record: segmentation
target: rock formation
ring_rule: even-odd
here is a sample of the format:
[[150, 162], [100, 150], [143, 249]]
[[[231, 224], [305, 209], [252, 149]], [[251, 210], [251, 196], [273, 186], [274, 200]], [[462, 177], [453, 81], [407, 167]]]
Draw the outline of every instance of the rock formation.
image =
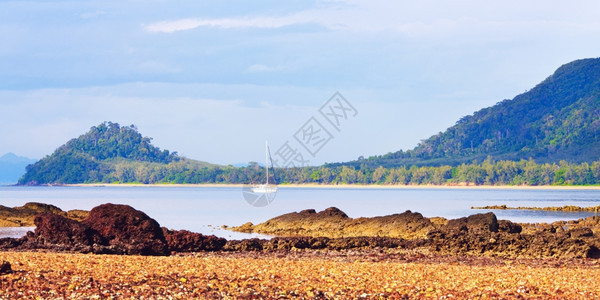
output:
[[167, 243], [160, 225], [146, 214], [127, 205], [103, 204], [92, 209], [87, 217], [82, 223], [98, 233], [104, 240], [104, 244], [112, 246], [126, 254], [157, 255], [165, 255], [169, 254]]
[[485, 213], [448, 221], [447, 225], [429, 233], [427, 243], [433, 251], [446, 254], [461, 255], [467, 254], [474, 255], [487, 255], [509, 257], [547, 257], [570, 258], [600, 258], [600, 240], [594, 236], [592, 231], [588, 228], [578, 228], [567, 231], [546, 230], [546, 228], [533, 233], [522, 234], [520, 225], [505, 220], [497, 221], [494, 213]]
[[350, 218], [338, 208], [332, 207], [317, 213], [313, 208], [279, 216], [257, 225], [247, 223], [239, 227], [233, 227], [232, 230], [243, 232], [256, 232], [264, 234], [280, 236], [304, 236], [337, 238], [342, 237], [359, 237], [364, 236], [402, 238], [409, 239], [426, 237], [427, 233], [436, 227], [428, 218], [424, 218], [421, 214], [409, 211], [399, 214], [369, 218]]
[[216, 251], [221, 250], [226, 243], [226, 239], [217, 237], [213, 235], [208, 236], [184, 230], [173, 231], [163, 227], [162, 229], [170, 251], [177, 252], [187, 252], [210, 251]]
[[164, 228], [144, 213], [126, 205], [106, 204], [93, 208], [83, 222], [67, 218], [61, 210], [53, 210], [59, 214], [47, 212], [36, 215], [34, 219], [36, 230], [19, 239], [7, 238], [0, 239], [0, 250], [14, 249], [21, 250], [44, 249], [48, 250], [106, 254], [166, 255], [176, 252], [220, 251], [295, 251], [303, 249], [315, 249], [336, 250], [397, 248], [415, 250], [422, 249], [444, 255], [464, 255], [516, 257], [600, 258], [600, 240], [591, 228], [597, 228], [600, 218], [594, 217], [573, 221], [548, 224], [527, 225], [525, 231], [521, 225], [505, 220], [498, 220], [493, 213], [477, 214], [467, 217], [450, 220], [438, 218], [425, 218], [421, 214], [408, 211], [400, 214], [369, 218], [351, 218], [337, 208], [330, 208], [320, 212], [311, 209], [283, 215], [258, 225], [246, 224], [236, 229], [281, 235], [270, 239], [227, 240], [184, 230], [171, 230]]

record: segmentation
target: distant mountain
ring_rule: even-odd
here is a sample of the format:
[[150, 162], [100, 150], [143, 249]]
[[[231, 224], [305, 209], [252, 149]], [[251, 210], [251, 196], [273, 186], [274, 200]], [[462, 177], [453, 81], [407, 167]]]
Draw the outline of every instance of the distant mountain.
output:
[[0, 157], [0, 185], [11, 184], [16, 184], [20, 177], [25, 173], [25, 169], [27, 165], [34, 163], [36, 160], [24, 157], [18, 156], [13, 153], [8, 153]]
[[54, 153], [27, 167], [25, 175], [19, 180], [19, 184], [58, 184], [111, 182], [129, 183], [133, 182], [146, 183], [152, 183], [168, 181], [179, 174], [195, 170], [203, 170], [217, 166], [207, 163], [193, 160], [178, 156], [176, 152], [171, 153], [167, 150], [162, 150], [151, 144], [151, 138], [142, 136], [134, 125], [128, 126], [121, 126], [117, 123], [105, 122], [97, 126], [93, 126], [87, 133], [69, 141], [57, 149]]
[[570, 162], [588, 162], [600, 160], [600, 58], [576, 60], [560, 67], [549, 77], [529, 91], [519, 95], [511, 100], [504, 100], [491, 107], [485, 108], [462, 118], [452, 127], [423, 141], [413, 150], [396, 152], [347, 163], [348, 165], [385, 166], [416, 165], [455, 165], [476, 161], [480, 162], [489, 157], [493, 160], [516, 160], [532, 158], [539, 162], [556, 162], [563, 160]]

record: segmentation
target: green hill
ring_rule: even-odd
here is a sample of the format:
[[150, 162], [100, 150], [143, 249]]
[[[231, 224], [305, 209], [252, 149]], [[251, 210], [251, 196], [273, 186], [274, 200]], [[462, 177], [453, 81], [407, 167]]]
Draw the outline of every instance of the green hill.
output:
[[600, 159], [600, 58], [573, 61], [558, 68], [555, 73], [529, 91], [519, 95], [511, 100], [504, 100], [491, 107], [485, 108], [462, 118], [452, 127], [421, 142], [416, 148], [348, 163], [346, 165], [386, 166], [415, 165], [457, 165], [474, 161], [480, 162], [489, 157], [493, 160], [516, 160], [533, 158], [537, 162], [558, 162], [562, 160], [575, 163], [596, 161]]
[[37, 184], [88, 183], [135, 182], [146, 183], [171, 182], [176, 177], [185, 172], [205, 171], [217, 166], [193, 160], [178, 156], [176, 152], [171, 153], [167, 150], [161, 150], [151, 144], [151, 139], [140, 134], [135, 126], [121, 126], [117, 123], [106, 122], [91, 128], [87, 133], [69, 141], [58, 149], [52, 154], [31, 165], [27, 166], [25, 175], [19, 180], [19, 184]]

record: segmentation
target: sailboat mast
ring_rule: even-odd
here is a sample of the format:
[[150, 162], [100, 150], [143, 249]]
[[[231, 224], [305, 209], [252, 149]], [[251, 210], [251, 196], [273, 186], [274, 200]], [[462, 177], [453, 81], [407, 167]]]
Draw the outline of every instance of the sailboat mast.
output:
[[269, 174], [268, 157], [268, 140], [266, 140], [265, 158], [266, 165], [265, 163], [266, 171], [267, 178], [266, 183], [267, 186], [269, 183]]

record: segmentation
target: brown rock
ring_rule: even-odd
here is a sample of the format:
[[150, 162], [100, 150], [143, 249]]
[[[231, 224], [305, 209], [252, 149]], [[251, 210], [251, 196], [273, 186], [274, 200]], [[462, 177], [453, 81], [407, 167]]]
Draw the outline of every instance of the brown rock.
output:
[[435, 228], [429, 219], [425, 218], [419, 213], [409, 211], [399, 214], [368, 218], [350, 218], [343, 212], [335, 207], [331, 207], [320, 212], [311, 209], [285, 214], [271, 219], [263, 223], [256, 225], [248, 223], [231, 230], [246, 232], [254, 232], [282, 236], [304, 236], [338, 238], [343, 237], [351, 237], [374, 236], [411, 239], [424, 238], [428, 232]]
[[38, 214], [34, 219], [35, 227], [35, 238], [38, 243], [47, 244], [61, 244], [66, 246], [69, 248], [80, 248], [102, 242], [100, 235], [89, 227], [83, 224], [65, 217], [51, 213]]
[[508, 220], [498, 220], [498, 231], [500, 232], [513, 233], [521, 233], [522, 231], [522, 226], [518, 224], [512, 222]]
[[343, 229], [343, 237], [357, 237], [362, 236], [399, 238], [408, 239], [415, 239], [424, 238], [428, 232], [435, 228], [434, 224], [427, 218], [424, 217], [419, 213], [408, 210], [403, 213], [369, 218], [359, 218], [347, 221]]
[[210, 251], [216, 251], [221, 250], [227, 241], [223, 238], [219, 238], [213, 235], [207, 236], [185, 230], [174, 231], [163, 228], [163, 232], [170, 251], [179, 252], [187, 252]]
[[80, 222], [86, 219], [89, 214], [89, 211], [81, 210], [69, 210], [68, 212], [67, 210], [66, 216], [67, 218], [75, 220]]
[[[330, 207], [316, 214], [319, 216], [322, 217], [334, 217], [349, 218], [344, 212], [335, 207]], [[313, 212], [315, 211], [313, 210], [312, 210]]]
[[580, 228], [579, 228], [568, 230], [567, 233], [571, 238], [578, 238], [593, 237], [594, 235], [593, 231], [590, 228], [584, 227]]
[[473, 233], [498, 232], [499, 226], [498, 221], [495, 215], [491, 212], [483, 214], [475, 214], [468, 217], [464, 217], [462, 218], [449, 220], [447, 224], [443, 230], [450, 231], [467, 231]]
[[3, 261], [0, 265], [0, 275], [5, 274], [12, 273], [13, 271], [9, 262], [5, 261]]
[[53, 205], [46, 204], [33, 202], [30, 202], [20, 207], [16, 207], [12, 208], [3, 206], [0, 205], [0, 226], [34, 226], [34, 218], [37, 214], [46, 213], [51, 213], [66, 216], [66, 213], [59, 208]]
[[240, 232], [249, 233], [253, 232], [254, 228], [253, 224], [252, 222], [249, 222], [245, 223], [239, 227], [235, 228], [237, 229], [236, 231]]
[[228, 240], [224, 246], [222, 250], [231, 251], [259, 251], [263, 250], [263, 245], [266, 240], [261, 240], [257, 238], [252, 239], [234, 240]]
[[23, 244], [24, 240], [24, 238], [19, 239], [11, 238], [1, 238], [0, 241], [0, 250], [8, 250], [15, 249], [19, 247]]
[[38, 213], [45, 213], [64, 214], [64, 212], [59, 208], [53, 205], [41, 203], [31, 202], [27, 203], [22, 207], [16, 209], [29, 210]]
[[169, 255], [169, 249], [161, 228], [157, 222], [144, 213], [133, 208], [127, 205], [103, 204], [92, 209], [83, 223], [99, 233], [105, 239], [109, 245], [116, 247], [117, 253], [147, 255]]
[[539, 231], [533, 234], [525, 234], [501, 232], [474, 232], [450, 230], [446, 231], [439, 230], [429, 233], [427, 242], [433, 251], [454, 255], [462, 255], [466, 254], [475, 255], [490, 255], [508, 257], [519, 257], [523, 256], [540, 258], [544, 257], [567, 258], [595, 258], [600, 257], [599, 243], [597, 239], [585, 239], [573, 238], [565, 233], [552, 233], [548, 231]]

